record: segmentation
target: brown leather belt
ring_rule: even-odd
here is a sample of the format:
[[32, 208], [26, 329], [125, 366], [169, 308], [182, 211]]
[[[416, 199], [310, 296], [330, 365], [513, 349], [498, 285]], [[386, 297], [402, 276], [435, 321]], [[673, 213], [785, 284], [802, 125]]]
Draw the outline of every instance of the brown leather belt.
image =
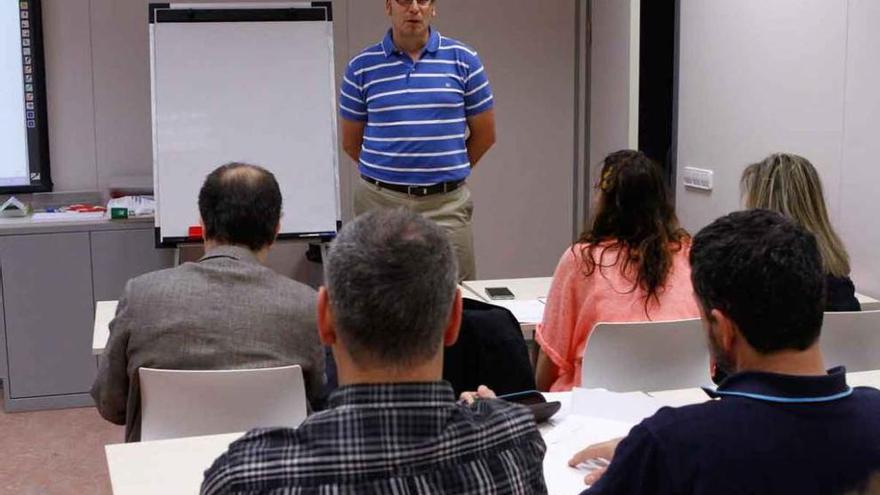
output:
[[362, 179], [369, 183], [377, 186], [381, 188], [414, 196], [422, 197], [440, 193], [452, 192], [462, 186], [465, 182], [464, 180], [448, 182], [444, 182], [426, 186], [393, 184], [382, 182], [364, 175], [360, 175]]

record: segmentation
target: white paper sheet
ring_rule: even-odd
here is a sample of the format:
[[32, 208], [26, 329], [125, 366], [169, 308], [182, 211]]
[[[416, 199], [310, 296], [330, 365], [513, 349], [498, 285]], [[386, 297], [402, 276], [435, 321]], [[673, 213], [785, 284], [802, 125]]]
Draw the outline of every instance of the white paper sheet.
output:
[[549, 495], [576, 495], [587, 487], [584, 482], [584, 477], [591, 471], [584, 466], [573, 468], [568, 466], [568, 460], [577, 452], [593, 444], [625, 436], [633, 425], [629, 423], [599, 418], [593, 418], [576, 415], [568, 415], [543, 436], [547, 449], [543, 465]]
[[647, 393], [652, 397], [658, 401], [661, 405], [672, 407], [678, 407], [705, 402], [711, 399], [701, 388], [691, 388], [689, 389], [671, 390], [665, 391], [653, 392]]
[[504, 307], [513, 313], [519, 323], [538, 323], [542, 322], [545, 305], [536, 298], [531, 300], [493, 300], [489, 303]]
[[586, 416], [636, 424], [646, 417], [652, 416], [664, 403], [642, 392], [615, 393], [602, 389], [592, 389], [574, 388], [572, 395], [572, 401], [570, 413]]

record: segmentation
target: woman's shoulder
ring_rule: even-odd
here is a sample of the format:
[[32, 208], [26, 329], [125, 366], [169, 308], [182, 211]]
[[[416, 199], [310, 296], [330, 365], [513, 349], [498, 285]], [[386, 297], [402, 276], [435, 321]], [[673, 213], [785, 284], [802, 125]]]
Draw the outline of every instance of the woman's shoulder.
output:
[[563, 273], [567, 273], [572, 271], [579, 266], [581, 258], [581, 244], [574, 244], [574, 245], [567, 247], [562, 253], [557, 264], [556, 273], [557, 276]]
[[582, 266], [587, 259], [591, 259], [595, 263], [599, 263], [601, 259], [603, 265], [607, 264], [608, 260], [607, 256], [610, 254], [616, 256], [616, 252], [620, 249], [616, 242], [612, 241], [603, 241], [598, 243], [576, 243], [565, 250], [560, 260], [560, 265], [564, 264], [578, 267]]
[[[616, 265], [624, 259], [626, 247], [614, 240], [607, 240], [595, 243], [575, 243], [564, 251], [560, 259], [557, 271], [561, 269], [571, 270], [576, 269], [580, 272], [587, 259], [601, 268], [609, 268]], [[674, 264], [689, 264], [689, 255], [692, 243], [692, 239], [688, 236], [684, 236], [678, 241], [670, 242], [669, 247]]]
[[626, 257], [625, 249], [614, 241], [604, 241], [596, 243], [575, 243], [565, 251], [557, 268], [557, 274], [567, 274], [577, 279], [579, 284], [586, 284], [600, 274], [604, 278], [622, 276], [617, 268]]
[[614, 239], [591, 243], [583, 242], [579, 243], [575, 243], [568, 251], [574, 250], [577, 254], [592, 252], [594, 258], [602, 253], [611, 252], [618, 252], [621, 248], [620, 243]]

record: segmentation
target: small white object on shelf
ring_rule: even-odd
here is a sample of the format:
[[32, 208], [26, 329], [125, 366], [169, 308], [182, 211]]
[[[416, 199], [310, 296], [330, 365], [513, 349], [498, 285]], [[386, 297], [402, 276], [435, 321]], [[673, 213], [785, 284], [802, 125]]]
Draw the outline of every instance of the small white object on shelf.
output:
[[30, 207], [13, 196], [0, 206], [0, 216], [5, 217], [22, 217], [27, 216], [30, 212]]
[[110, 211], [114, 208], [127, 208], [129, 217], [142, 216], [152, 216], [155, 212], [155, 199], [151, 196], [125, 196], [112, 199], [107, 203], [107, 210]]

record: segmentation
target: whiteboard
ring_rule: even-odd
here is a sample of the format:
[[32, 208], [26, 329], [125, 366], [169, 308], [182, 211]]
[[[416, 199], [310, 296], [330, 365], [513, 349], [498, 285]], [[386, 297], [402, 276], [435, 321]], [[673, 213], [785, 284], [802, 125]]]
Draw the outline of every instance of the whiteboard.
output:
[[[170, 246], [186, 240], [190, 226], [199, 225], [197, 195], [207, 174], [222, 164], [237, 161], [259, 165], [275, 173], [284, 199], [279, 239], [334, 235], [340, 219], [332, 22], [308, 20], [268, 21], [189, 22], [160, 22], [158, 15], [150, 27], [153, 122], [154, 185], [157, 204], [156, 221], [157, 245]], [[229, 12], [236, 19], [234, 4]]]
[[19, 6], [17, 2], [0, 3], [0, 147], [3, 151], [4, 158], [0, 162], [0, 187], [7, 185], [17, 186], [29, 184], [28, 173], [28, 143], [25, 124], [24, 74], [22, 68], [22, 58], [21, 33], [19, 27]]

